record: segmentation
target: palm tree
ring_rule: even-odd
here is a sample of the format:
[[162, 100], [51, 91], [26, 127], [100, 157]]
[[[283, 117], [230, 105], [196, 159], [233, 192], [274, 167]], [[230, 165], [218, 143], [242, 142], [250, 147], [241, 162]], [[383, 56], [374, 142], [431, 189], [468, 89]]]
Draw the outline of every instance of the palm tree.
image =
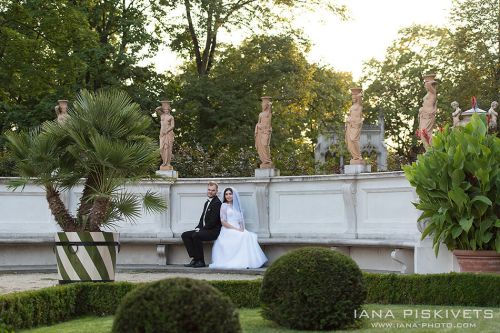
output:
[[[16, 188], [32, 183], [42, 186], [45, 190], [49, 207], [56, 221], [64, 231], [100, 231], [101, 227], [113, 225], [119, 220], [134, 220], [140, 216], [142, 206], [149, 212], [160, 212], [166, 208], [166, 203], [155, 193], [148, 191], [142, 198], [125, 190], [125, 185], [136, 182], [145, 177], [152, 177], [159, 160], [159, 155], [156, 143], [144, 134], [150, 124], [150, 119], [140, 112], [138, 104], [132, 102], [125, 92], [114, 90], [93, 92], [83, 91], [79, 94], [67, 119], [62, 124], [52, 120], [44, 123], [39, 128], [26, 133], [11, 132], [6, 134], [8, 144], [16, 160], [16, 170], [20, 178], [11, 182], [11, 187]], [[72, 215], [61, 199], [60, 193], [80, 185], [83, 180], [83, 190], [76, 216]]]

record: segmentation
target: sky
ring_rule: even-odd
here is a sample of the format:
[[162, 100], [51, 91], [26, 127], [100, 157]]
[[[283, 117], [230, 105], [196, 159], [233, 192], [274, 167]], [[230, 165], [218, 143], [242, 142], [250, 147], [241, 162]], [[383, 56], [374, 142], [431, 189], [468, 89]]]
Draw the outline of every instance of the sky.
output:
[[[452, 0], [339, 0], [338, 4], [345, 4], [349, 9], [350, 20], [342, 21], [332, 14], [323, 12], [309, 13], [301, 13], [294, 21], [296, 27], [302, 28], [313, 44], [307, 57], [310, 62], [331, 66], [338, 71], [352, 72], [354, 80], [358, 80], [361, 75], [363, 62], [372, 58], [383, 59], [386, 48], [396, 39], [398, 30], [413, 24], [419, 24], [443, 26], [448, 20], [448, 14], [452, 4]], [[172, 70], [181, 62], [169, 51], [164, 49], [156, 55], [154, 62], [158, 71], [168, 69]], [[241, 36], [221, 36], [221, 40], [229, 38], [234, 42], [241, 41]]]

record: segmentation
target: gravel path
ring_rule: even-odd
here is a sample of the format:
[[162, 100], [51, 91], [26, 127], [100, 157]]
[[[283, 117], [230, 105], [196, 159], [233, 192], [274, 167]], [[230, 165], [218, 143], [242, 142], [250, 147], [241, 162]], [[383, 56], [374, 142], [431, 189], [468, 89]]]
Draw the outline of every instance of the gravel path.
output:
[[[21, 291], [38, 289], [58, 285], [57, 273], [0, 273], [0, 294], [4, 294]], [[175, 277], [187, 277], [195, 279], [214, 280], [249, 280], [263, 278], [259, 275], [232, 274], [216, 273], [176, 273], [154, 272], [117, 272], [115, 277], [116, 281], [143, 282], [160, 280], [161, 279]]]

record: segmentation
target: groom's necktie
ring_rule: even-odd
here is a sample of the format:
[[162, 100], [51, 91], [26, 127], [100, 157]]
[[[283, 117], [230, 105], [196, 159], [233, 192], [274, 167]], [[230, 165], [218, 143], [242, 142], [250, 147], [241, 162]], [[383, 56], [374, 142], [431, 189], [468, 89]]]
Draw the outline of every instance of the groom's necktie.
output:
[[207, 199], [205, 204], [204, 207], [202, 222], [202, 225], [204, 228], [205, 224], [205, 219], [207, 210], [210, 203], [210, 199]]

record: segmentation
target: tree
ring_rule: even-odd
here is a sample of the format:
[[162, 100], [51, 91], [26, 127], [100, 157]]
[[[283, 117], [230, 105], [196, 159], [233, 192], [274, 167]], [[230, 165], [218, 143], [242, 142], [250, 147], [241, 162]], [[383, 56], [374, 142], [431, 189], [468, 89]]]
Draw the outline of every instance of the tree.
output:
[[[200, 76], [208, 74], [214, 65], [216, 52], [220, 42], [218, 37], [223, 30], [228, 32], [244, 28], [248, 29], [267, 30], [276, 29], [277, 24], [283, 26], [290, 21], [279, 14], [284, 10], [299, 9], [323, 8], [331, 11], [341, 17], [345, 17], [346, 7], [335, 4], [332, 0], [311, 0], [307, 1], [295, 0], [274, 0], [270, 1], [254, 0], [230, 0], [226, 1], [216, 0], [185, 0], [181, 1], [169, 0], [163, 0], [157, 10], [164, 12], [171, 12], [175, 16], [166, 22], [165, 29], [171, 37], [170, 47], [174, 50], [193, 59], [196, 66], [196, 71]], [[181, 16], [177, 16], [179, 12], [183, 12]]]
[[[155, 1], [138, 0], [132, 1], [108, 0], [94, 1], [80, 0], [76, 1], [62, 0], [47, 1], [39, 0], [9, 1], [0, 0], [0, 131], [24, 129], [39, 125], [44, 121], [54, 118], [54, 102], [59, 99], [71, 99], [81, 89], [95, 90], [104, 87], [117, 87], [125, 90], [146, 110], [153, 110], [155, 101], [164, 95], [164, 76], [156, 73], [151, 65], [142, 65], [141, 62], [150, 57], [160, 43], [159, 35], [154, 30], [150, 32], [148, 27], [153, 24], [149, 8]], [[4, 146], [4, 138], [0, 136], [0, 160], [5, 153]]]
[[[48, 205], [59, 226], [65, 231], [97, 231], [118, 221], [140, 217], [141, 203], [149, 211], [160, 211], [166, 207], [164, 202], [158, 195], [149, 192], [144, 195], [141, 202], [137, 196], [124, 190], [125, 185], [148, 175], [148, 171], [155, 170], [158, 160], [157, 144], [142, 134], [149, 126], [149, 118], [139, 112], [139, 106], [131, 101], [124, 92], [114, 91], [100, 91], [95, 94], [83, 91], [78, 97], [67, 119], [62, 123], [47, 121], [39, 129], [28, 132], [11, 132], [6, 135], [10, 149], [15, 156], [17, 173], [22, 177], [10, 183], [15, 188], [31, 183], [39, 185], [45, 189]], [[80, 184], [81, 178], [85, 179], [83, 190], [76, 216], [72, 215], [60, 197], [60, 191], [70, 189]]]
[[[421, 104], [421, 99], [425, 94], [422, 82], [422, 75], [431, 72], [439, 73], [440, 64], [436, 54], [436, 48], [442, 43], [447, 42], [448, 30], [421, 26], [413, 26], [401, 30], [397, 40], [393, 42], [386, 52], [385, 59], [381, 61], [373, 59], [367, 62], [364, 68], [364, 76], [362, 80], [369, 84], [365, 92], [365, 107], [364, 112], [368, 119], [373, 118], [381, 111], [384, 115], [386, 136], [389, 140], [389, 146], [403, 156], [410, 160], [414, 159], [418, 150], [416, 132], [418, 125], [418, 111]], [[446, 108], [442, 94], [443, 88], [440, 82], [439, 89], [438, 107]], [[438, 120], [447, 116], [440, 113]]]
[[[273, 132], [272, 136], [273, 160], [284, 174], [308, 174], [314, 172], [314, 145], [322, 119], [335, 122], [343, 118], [347, 103], [346, 97], [342, 97], [342, 89], [348, 90], [351, 81], [349, 75], [309, 64], [304, 57], [308, 44], [298, 45], [292, 37], [283, 35], [275, 36], [261, 35], [246, 39], [239, 47], [227, 47], [220, 55], [220, 60], [213, 67], [210, 75], [201, 78], [188, 69], [178, 77], [172, 88], [178, 87], [179, 98], [175, 104], [178, 111], [175, 116], [177, 125], [176, 142], [182, 145], [188, 145], [182, 151], [190, 151], [188, 147], [197, 147], [187, 159], [200, 154], [214, 152], [209, 159], [215, 163], [226, 161], [233, 164], [248, 152], [253, 152], [254, 157], [248, 161], [250, 168], [237, 169], [246, 173], [232, 174], [250, 176], [257, 165], [254, 143], [254, 130], [261, 107], [260, 97], [266, 95], [273, 96]], [[233, 170], [224, 163], [222, 169]], [[209, 115], [202, 121], [202, 113]], [[205, 97], [209, 104], [204, 104]]]
[[391, 146], [401, 156], [405, 156], [407, 161], [413, 161], [419, 151], [416, 138], [414, 134], [417, 127], [418, 108], [421, 104], [420, 98], [424, 95], [421, 85], [421, 74], [433, 72], [438, 74], [438, 104], [437, 125], [441, 126], [452, 121], [450, 103], [456, 99], [464, 110], [468, 109], [472, 95], [476, 96], [481, 108], [488, 108], [490, 102], [499, 98], [500, 83], [499, 79], [500, 67], [500, 5], [498, 0], [466, 0], [454, 2], [449, 28], [439, 28], [428, 26], [419, 26], [409, 27], [401, 30], [398, 37], [387, 50], [384, 61], [371, 60], [366, 63], [363, 80], [369, 85], [366, 93], [369, 103], [366, 109], [369, 115], [381, 110], [385, 115], [386, 131]]
[[443, 67], [444, 75], [449, 76], [453, 84], [450, 88], [450, 94], [456, 97], [461, 105], [469, 105], [471, 96], [476, 96], [482, 108], [487, 110], [490, 102], [499, 98], [500, 86], [500, 4], [499, 0], [465, 0], [455, 1], [451, 13], [451, 45], [443, 54], [444, 62], [449, 65]]

